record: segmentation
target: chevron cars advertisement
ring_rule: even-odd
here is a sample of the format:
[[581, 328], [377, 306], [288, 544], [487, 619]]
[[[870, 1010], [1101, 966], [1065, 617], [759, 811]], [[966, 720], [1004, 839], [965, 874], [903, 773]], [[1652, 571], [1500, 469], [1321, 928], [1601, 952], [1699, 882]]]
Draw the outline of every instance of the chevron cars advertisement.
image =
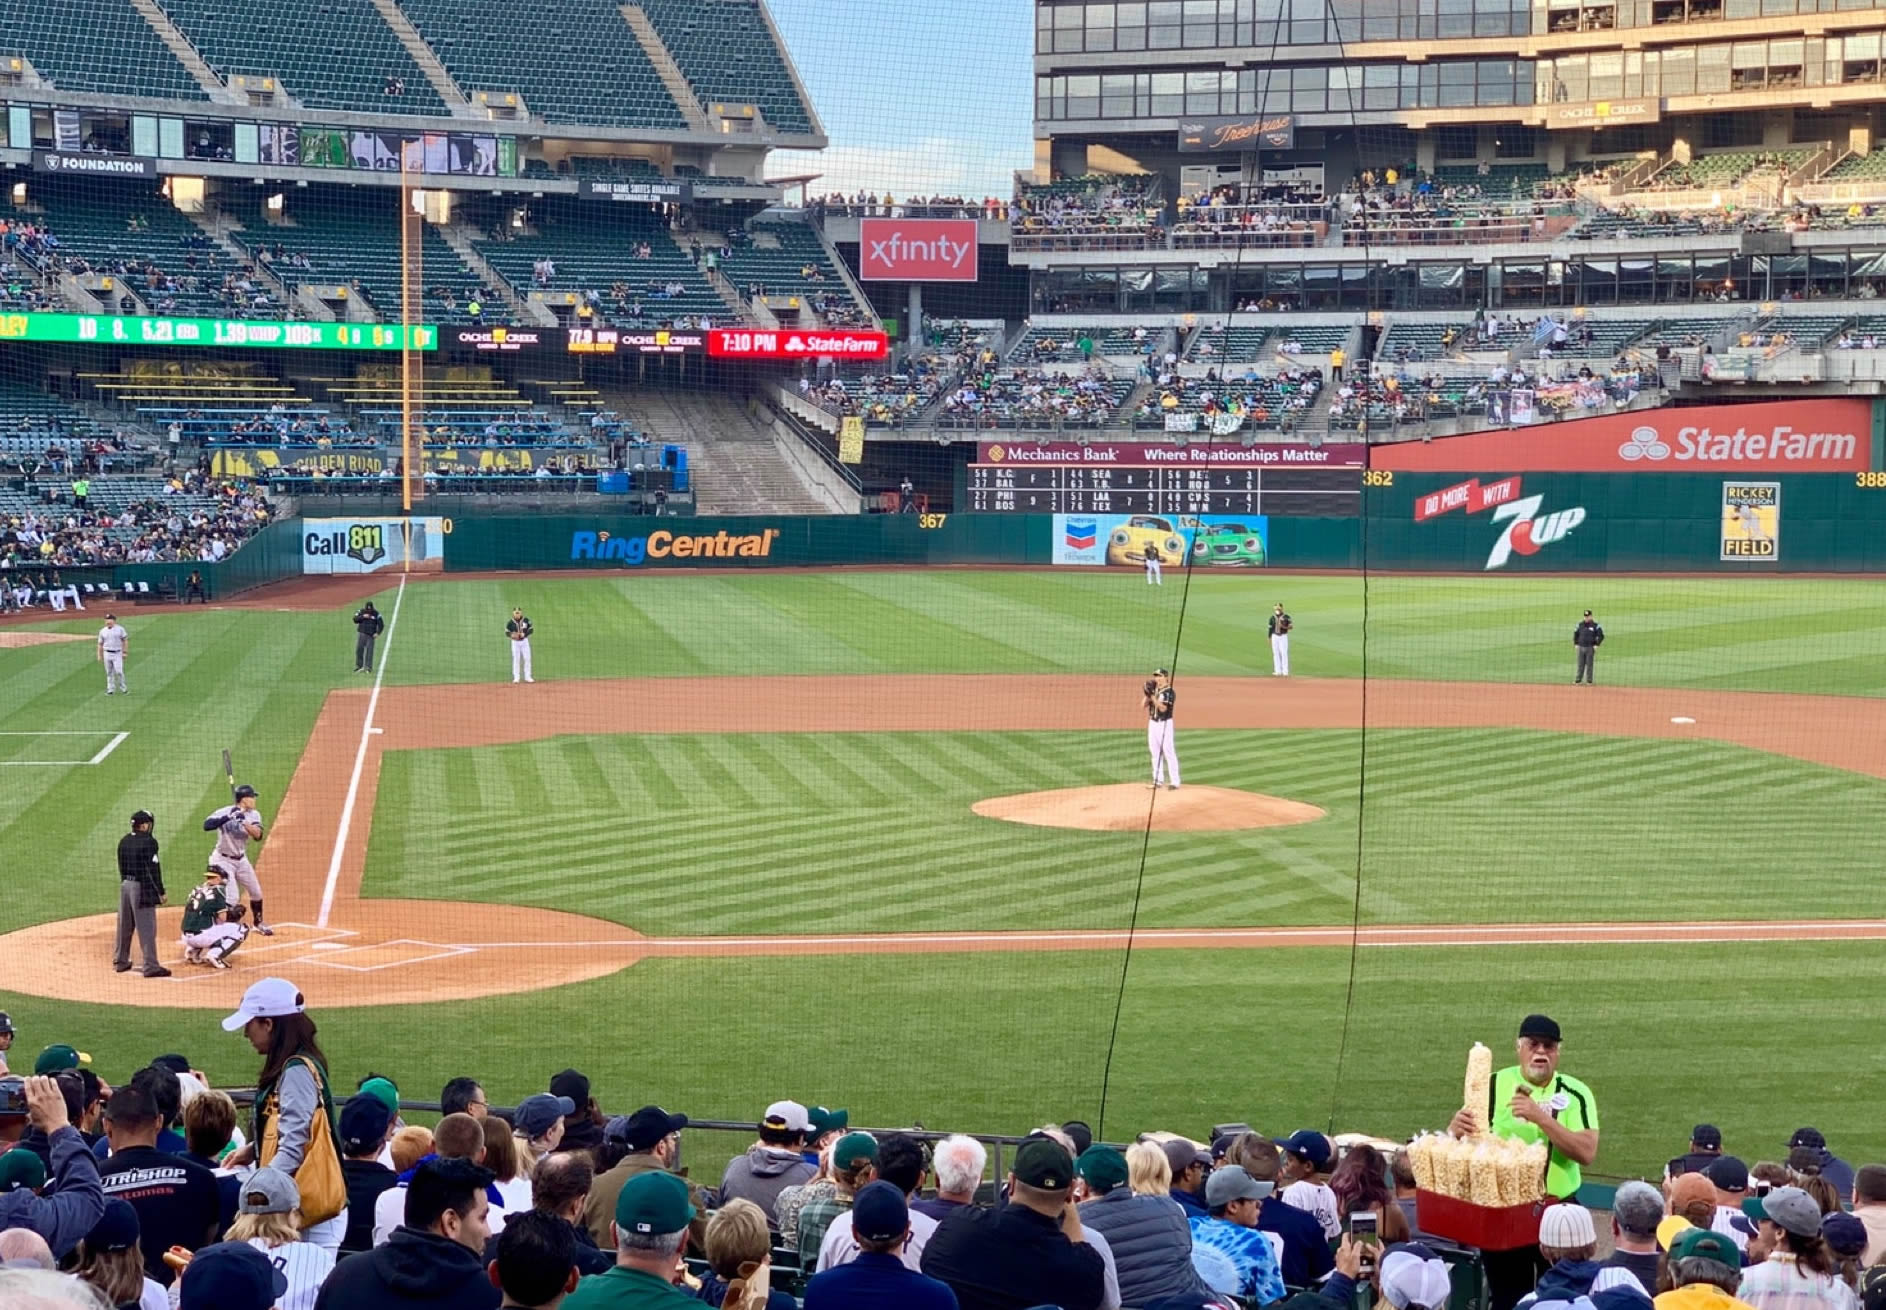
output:
[[1198, 568], [1254, 568], [1264, 566], [1268, 558], [1268, 515], [1118, 515], [1062, 514], [1054, 516], [1053, 561], [1056, 565], [1143, 568], [1149, 551], [1156, 551], [1163, 565], [1176, 568], [1188, 562]]

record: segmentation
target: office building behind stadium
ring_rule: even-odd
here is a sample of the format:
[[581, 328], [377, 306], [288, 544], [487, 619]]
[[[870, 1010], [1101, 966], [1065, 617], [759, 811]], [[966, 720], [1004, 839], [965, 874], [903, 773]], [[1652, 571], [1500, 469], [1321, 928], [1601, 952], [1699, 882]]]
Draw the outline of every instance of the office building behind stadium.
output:
[[1030, 266], [1036, 310], [1213, 312], [1253, 303], [1290, 310], [1545, 310], [1872, 300], [1886, 284], [1886, 156], [1879, 151], [1886, 7], [1843, 0], [1172, 0], [1124, 3], [1037, 2], [1035, 183], [1105, 195], [1094, 222], [1018, 224], [1015, 259]]

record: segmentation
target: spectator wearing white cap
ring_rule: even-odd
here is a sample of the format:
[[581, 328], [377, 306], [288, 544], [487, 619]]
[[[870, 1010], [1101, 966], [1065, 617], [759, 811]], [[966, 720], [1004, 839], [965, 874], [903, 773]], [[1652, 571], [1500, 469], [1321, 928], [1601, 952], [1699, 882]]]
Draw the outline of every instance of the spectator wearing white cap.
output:
[[1571, 1301], [1590, 1294], [1592, 1284], [1603, 1268], [1595, 1259], [1597, 1240], [1593, 1218], [1589, 1210], [1573, 1202], [1549, 1206], [1541, 1217], [1539, 1243], [1540, 1254], [1551, 1266], [1540, 1276], [1535, 1292], [1519, 1301], [1524, 1308], [1534, 1302]]
[[1396, 1310], [1443, 1310], [1448, 1305], [1452, 1290], [1450, 1273], [1447, 1265], [1428, 1247], [1420, 1243], [1390, 1245], [1383, 1254], [1378, 1273], [1379, 1289], [1384, 1300]]
[[768, 1106], [758, 1126], [758, 1140], [727, 1164], [720, 1187], [722, 1201], [736, 1197], [755, 1201], [768, 1215], [769, 1221], [777, 1222], [776, 1210], [779, 1193], [785, 1188], [811, 1180], [815, 1170], [802, 1158], [803, 1143], [812, 1126], [804, 1106], [792, 1101], [780, 1101]]
[[1858, 1300], [1852, 1288], [1839, 1277], [1838, 1261], [1821, 1235], [1821, 1209], [1807, 1193], [1793, 1186], [1773, 1190], [1762, 1199], [1763, 1216], [1758, 1236], [1748, 1247], [1752, 1263], [1744, 1273], [1738, 1295], [1742, 1301], [1758, 1310], [1857, 1310]]
[[[306, 1239], [331, 1251], [337, 1250], [346, 1230], [345, 1188], [336, 1136], [327, 1060], [316, 1040], [317, 1026], [306, 1012], [305, 997], [291, 981], [266, 977], [248, 987], [237, 1010], [222, 1021], [225, 1032], [242, 1032], [265, 1062], [258, 1076], [251, 1142], [225, 1160], [230, 1167], [253, 1163], [271, 1165], [299, 1180], [303, 1168], [314, 1161], [314, 1176], [331, 1183], [339, 1196], [320, 1195], [302, 1186], [303, 1218], [312, 1222], [306, 1231]], [[332, 1158], [313, 1161], [316, 1153], [331, 1154]]]
[[1614, 1197], [1612, 1208], [1613, 1253], [1604, 1263], [1607, 1268], [1621, 1268], [1629, 1270], [1647, 1291], [1656, 1287], [1659, 1259], [1656, 1235], [1658, 1226], [1664, 1218], [1664, 1199], [1657, 1188], [1640, 1179], [1621, 1184]]
[[292, 1177], [277, 1169], [266, 1167], [252, 1173], [240, 1186], [237, 1215], [224, 1240], [246, 1242], [261, 1252], [288, 1280], [288, 1289], [277, 1302], [278, 1310], [311, 1310], [321, 1287], [335, 1267], [336, 1253], [302, 1239], [300, 1227], [299, 1191]]

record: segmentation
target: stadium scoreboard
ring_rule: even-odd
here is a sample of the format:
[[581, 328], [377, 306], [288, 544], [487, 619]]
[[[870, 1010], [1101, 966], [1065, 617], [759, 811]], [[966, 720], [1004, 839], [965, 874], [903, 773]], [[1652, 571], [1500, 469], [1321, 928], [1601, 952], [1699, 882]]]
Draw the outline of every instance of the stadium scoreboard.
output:
[[1036, 446], [981, 443], [976, 461], [967, 467], [963, 503], [970, 511], [1075, 514], [1230, 514], [1305, 517], [1351, 517], [1359, 515], [1366, 448], [1360, 444], [1320, 446], [1156, 445], [1117, 443]]

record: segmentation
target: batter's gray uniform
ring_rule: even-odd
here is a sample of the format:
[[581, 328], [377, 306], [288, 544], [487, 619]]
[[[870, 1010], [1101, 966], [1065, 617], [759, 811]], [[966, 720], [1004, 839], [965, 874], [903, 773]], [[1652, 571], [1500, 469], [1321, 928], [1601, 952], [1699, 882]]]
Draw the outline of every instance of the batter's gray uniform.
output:
[[208, 860], [208, 866], [221, 872], [247, 894], [252, 902], [259, 902], [263, 895], [255, 870], [247, 855], [247, 845], [252, 838], [248, 828], [252, 826], [259, 837], [262, 824], [260, 809], [244, 811], [239, 805], [232, 804], [216, 811], [208, 818], [219, 820], [216, 845]]
[[107, 675], [107, 695], [127, 691], [124, 676], [124, 658], [128, 644], [128, 632], [113, 620], [98, 632], [97, 642]]

